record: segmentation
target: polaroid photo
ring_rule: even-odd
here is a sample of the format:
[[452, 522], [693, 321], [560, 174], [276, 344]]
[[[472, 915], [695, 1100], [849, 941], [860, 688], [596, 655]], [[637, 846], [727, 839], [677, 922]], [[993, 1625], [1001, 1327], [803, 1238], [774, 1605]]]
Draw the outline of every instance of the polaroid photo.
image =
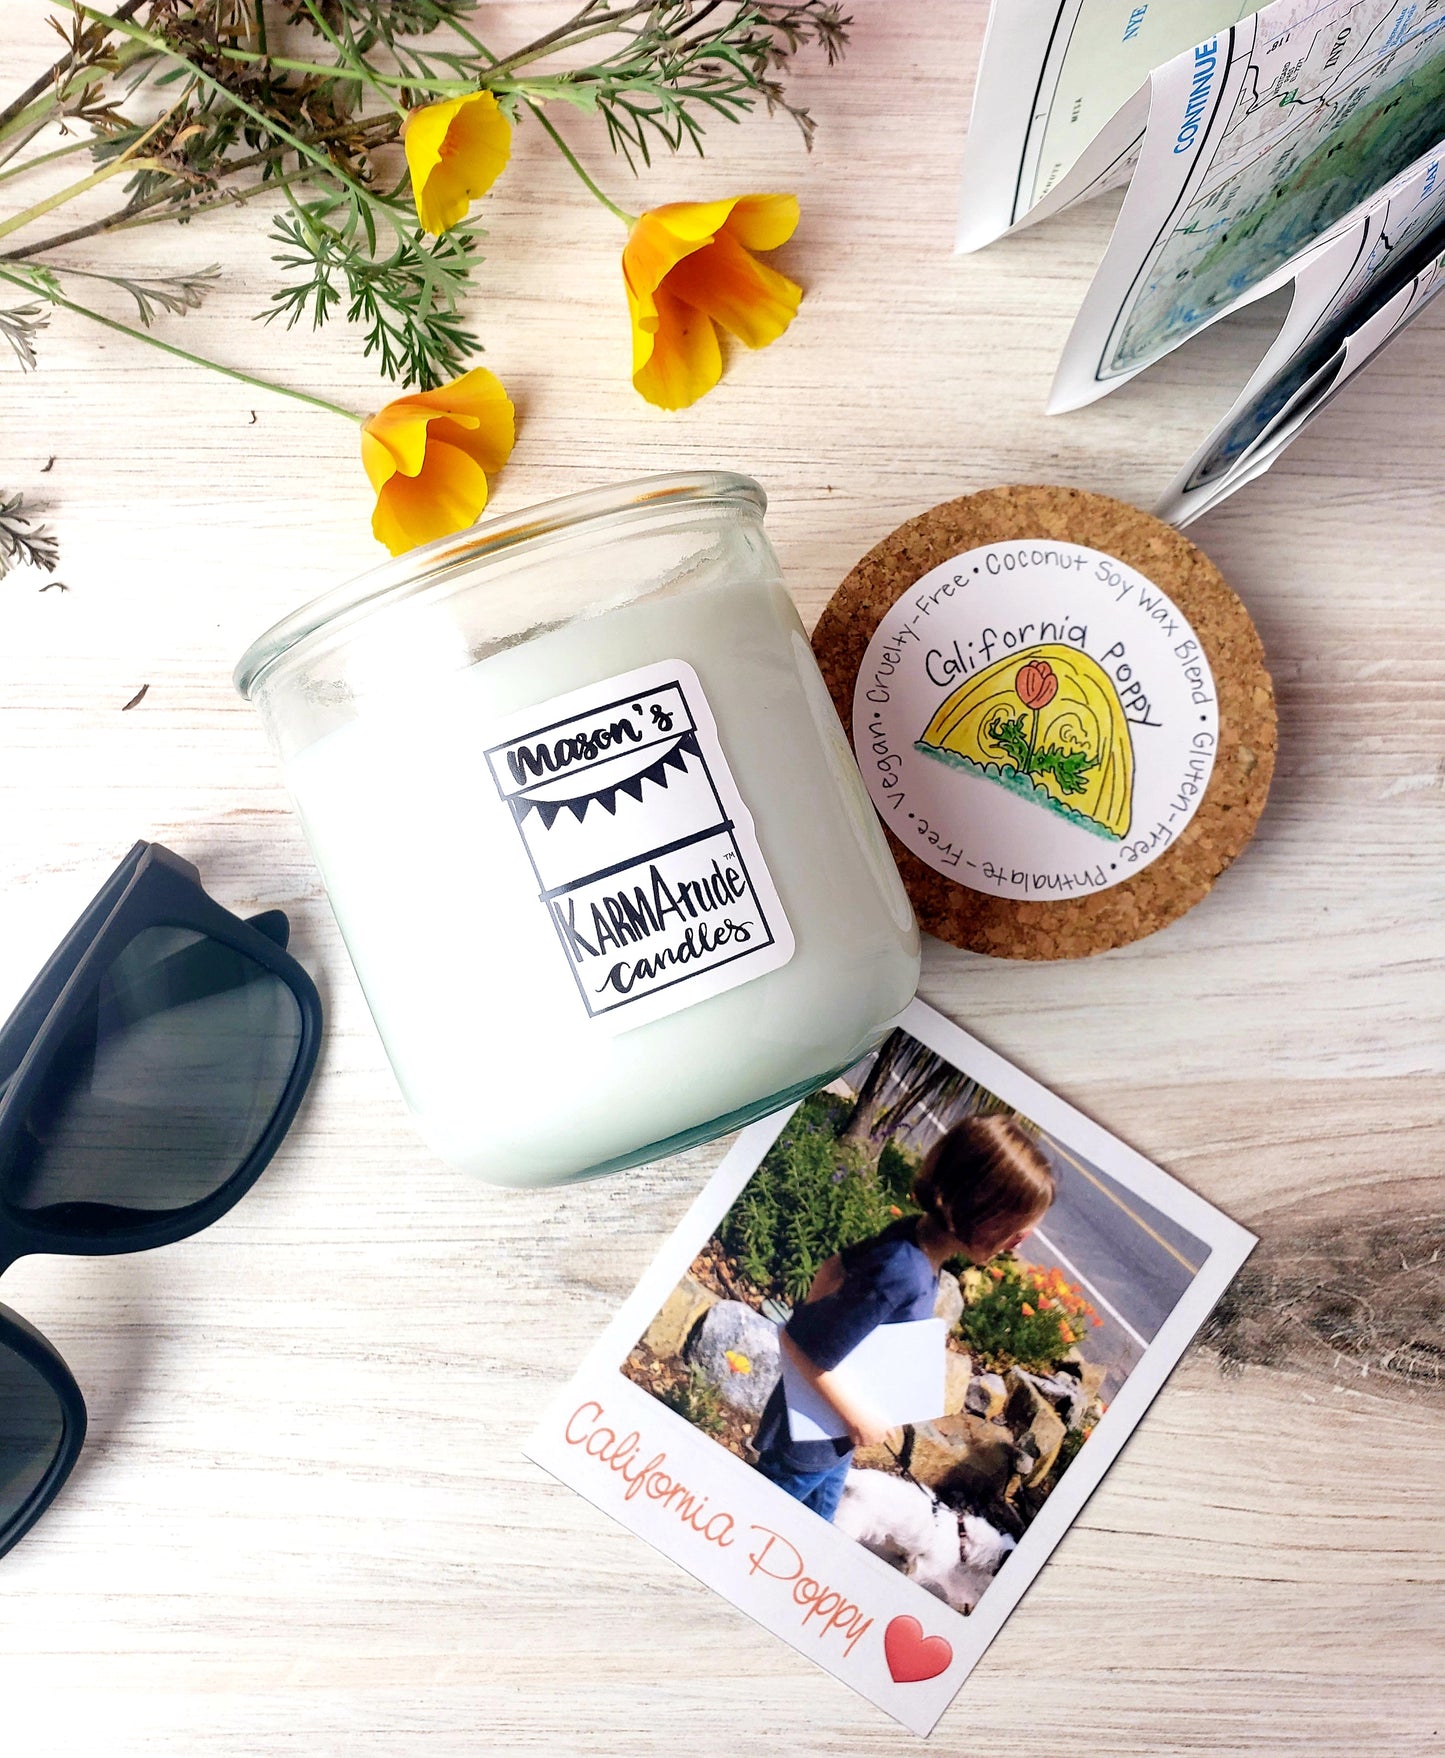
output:
[[1097, 1484], [1255, 1243], [1253, 1235], [922, 1003], [914, 1002], [876, 1052], [793, 1108], [747, 1128], [525, 1447], [529, 1457], [918, 1734], [928, 1734]]

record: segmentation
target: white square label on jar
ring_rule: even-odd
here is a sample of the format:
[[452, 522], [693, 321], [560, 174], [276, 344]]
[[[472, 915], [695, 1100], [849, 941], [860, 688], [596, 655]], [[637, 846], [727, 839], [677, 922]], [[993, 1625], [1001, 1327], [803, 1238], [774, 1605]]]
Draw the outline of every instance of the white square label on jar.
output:
[[698, 675], [686, 661], [668, 659], [549, 700], [517, 717], [485, 753], [490, 774], [521, 838], [537, 882], [537, 907], [546, 911], [588, 1017], [616, 1032], [634, 1028], [725, 992], [788, 963], [795, 950], [794, 938], [758, 842], [752, 818], [731, 774]]

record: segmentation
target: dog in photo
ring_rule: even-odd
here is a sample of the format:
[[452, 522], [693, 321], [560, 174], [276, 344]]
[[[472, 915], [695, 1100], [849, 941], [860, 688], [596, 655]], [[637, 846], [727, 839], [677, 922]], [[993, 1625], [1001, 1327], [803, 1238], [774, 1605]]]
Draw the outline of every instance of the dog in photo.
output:
[[848, 1475], [833, 1523], [837, 1529], [906, 1574], [961, 1613], [970, 1613], [1015, 1544], [1014, 1538], [1000, 1532], [981, 1516], [966, 1514], [960, 1518], [923, 1485], [884, 1471], [854, 1468]]

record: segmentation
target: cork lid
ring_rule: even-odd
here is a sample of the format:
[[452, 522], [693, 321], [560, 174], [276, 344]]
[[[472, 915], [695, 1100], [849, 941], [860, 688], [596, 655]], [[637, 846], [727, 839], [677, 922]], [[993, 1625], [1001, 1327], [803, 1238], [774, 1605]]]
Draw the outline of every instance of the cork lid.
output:
[[1065, 488], [1023, 485], [989, 490], [944, 503], [902, 525], [861, 558], [826, 607], [813, 636], [814, 649], [923, 927], [952, 944], [998, 956], [1037, 959], [1075, 958], [1130, 943], [1170, 923], [1202, 899], [1249, 839], [1263, 809], [1274, 765], [1277, 715], [1261, 642], [1246, 610], [1205, 555], [1175, 528], [1112, 498]]

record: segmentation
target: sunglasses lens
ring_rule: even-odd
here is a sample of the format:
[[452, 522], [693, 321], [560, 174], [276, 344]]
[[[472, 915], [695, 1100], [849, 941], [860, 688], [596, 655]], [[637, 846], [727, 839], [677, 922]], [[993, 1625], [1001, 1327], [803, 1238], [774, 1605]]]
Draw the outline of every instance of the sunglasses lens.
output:
[[0, 1344], [0, 1540], [40, 1486], [62, 1448], [65, 1432], [65, 1414], [56, 1391], [35, 1367], [23, 1357]]
[[34, 1223], [53, 1222], [58, 1229], [102, 1231], [186, 1207], [212, 1194], [241, 1167], [270, 1123], [296, 1062], [303, 1032], [300, 1006], [286, 983], [248, 956], [189, 929], [152, 926], [139, 932], [117, 956], [54, 1055], [27, 1116], [20, 1150], [4, 1173], [4, 1201]]

